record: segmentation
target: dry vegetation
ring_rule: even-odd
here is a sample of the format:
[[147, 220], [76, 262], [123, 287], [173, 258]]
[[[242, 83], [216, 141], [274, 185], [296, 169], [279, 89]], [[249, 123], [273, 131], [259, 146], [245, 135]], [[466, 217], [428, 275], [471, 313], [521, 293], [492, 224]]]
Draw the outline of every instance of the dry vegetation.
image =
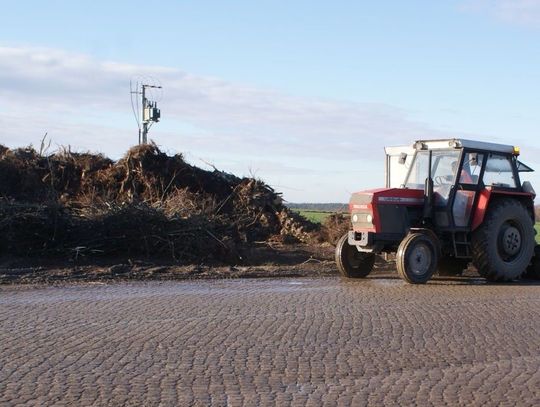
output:
[[253, 178], [241, 178], [217, 170], [206, 171], [186, 163], [181, 155], [167, 156], [154, 144], [131, 148], [123, 158], [115, 162], [99, 154], [75, 153], [65, 149], [50, 155], [28, 148], [11, 150], [0, 145], [0, 232], [2, 236], [0, 247], [2, 254], [22, 256], [52, 256], [72, 258], [107, 256], [152, 257], [157, 256], [184, 262], [217, 261], [237, 264], [243, 249], [257, 242], [316, 243], [324, 240], [335, 241], [336, 227], [340, 232], [344, 227], [337, 218], [331, 217], [321, 231], [319, 226], [306, 220], [283, 205], [280, 194], [261, 181]]

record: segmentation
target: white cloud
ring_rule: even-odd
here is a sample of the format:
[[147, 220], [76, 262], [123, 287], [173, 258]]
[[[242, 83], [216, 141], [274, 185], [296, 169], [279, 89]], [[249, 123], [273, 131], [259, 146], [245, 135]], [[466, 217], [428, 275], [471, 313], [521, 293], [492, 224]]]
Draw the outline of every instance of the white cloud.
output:
[[533, 27], [540, 27], [540, 0], [468, 0], [463, 3], [463, 8], [469, 11], [486, 14], [498, 20], [509, 23]]
[[[305, 190], [306, 185], [319, 185], [318, 191], [305, 195], [292, 193], [286, 197], [292, 200], [301, 200], [303, 195], [323, 201], [347, 200], [347, 190], [376, 185], [382, 180], [383, 145], [402, 144], [418, 138], [448, 136], [408, 119], [405, 112], [389, 106], [367, 103], [363, 104], [295, 97], [276, 91], [233, 83], [216, 78], [193, 75], [174, 68], [125, 64], [98, 61], [88, 56], [69, 53], [60, 50], [26, 47], [0, 47], [0, 142], [14, 147], [37, 142], [46, 130], [56, 143], [82, 149], [97, 150], [118, 158], [136, 138], [129, 99], [129, 79], [137, 74], [158, 77], [164, 88], [164, 97], [160, 104], [163, 120], [150, 133], [165, 149], [190, 153], [194, 156], [215, 158], [215, 165], [232, 160], [238, 163], [246, 162], [246, 172], [259, 162], [274, 162], [277, 168], [260, 170], [258, 176], [276, 182], [286, 181], [291, 190]], [[352, 172], [331, 180], [326, 174], [337, 168], [342, 169], [345, 161]], [[356, 179], [355, 170], [375, 173], [368, 181]], [[371, 167], [374, 157], [380, 164], [376, 170]], [[308, 181], [305, 170], [315, 170]], [[324, 188], [332, 192], [327, 195]]]

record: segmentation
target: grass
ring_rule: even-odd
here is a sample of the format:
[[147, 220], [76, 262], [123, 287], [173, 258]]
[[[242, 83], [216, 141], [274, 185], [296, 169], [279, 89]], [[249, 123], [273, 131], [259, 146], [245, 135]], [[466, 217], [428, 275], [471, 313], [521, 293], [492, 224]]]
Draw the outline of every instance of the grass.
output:
[[540, 222], [538, 222], [535, 224], [535, 228], [537, 232], [536, 238], [536, 242], [539, 244], [540, 244]]
[[298, 213], [305, 218], [315, 223], [319, 223], [322, 224], [326, 218], [327, 217], [334, 212], [321, 211], [307, 210], [299, 209], [297, 210], [293, 210]]

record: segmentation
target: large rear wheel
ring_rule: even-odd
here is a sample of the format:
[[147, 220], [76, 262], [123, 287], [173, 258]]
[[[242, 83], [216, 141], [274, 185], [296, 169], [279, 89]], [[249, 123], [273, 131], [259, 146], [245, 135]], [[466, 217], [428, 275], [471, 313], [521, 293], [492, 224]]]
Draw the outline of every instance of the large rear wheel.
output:
[[435, 238], [428, 234], [422, 233], [409, 233], [403, 240], [399, 246], [396, 255], [396, 264], [398, 273], [401, 278], [406, 281], [413, 284], [422, 284], [427, 282], [432, 276], [437, 268], [439, 253], [438, 246]]
[[348, 240], [348, 233], [347, 233], [341, 237], [337, 243], [335, 254], [336, 264], [341, 275], [348, 278], [364, 278], [370, 273], [374, 265], [375, 259], [375, 254], [360, 252], [353, 246], [349, 245]]
[[525, 207], [518, 201], [514, 199], [506, 199], [493, 202], [485, 216], [483, 224], [472, 235], [472, 260], [480, 275], [491, 281], [509, 281], [521, 277], [529, 265], [533, 255], [535, 243], [535, 234], [533, 220]]

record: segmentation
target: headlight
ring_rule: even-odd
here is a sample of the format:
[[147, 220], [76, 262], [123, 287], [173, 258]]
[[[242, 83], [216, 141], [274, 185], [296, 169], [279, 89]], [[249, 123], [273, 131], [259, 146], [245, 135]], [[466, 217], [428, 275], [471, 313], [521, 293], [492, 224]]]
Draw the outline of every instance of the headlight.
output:
[[355, 213], [352, 217], [352, 221], [354, 222], [358, 222], [359, 218], [358, 220], [358, 215], [356, 214]]
[[370, 214], [368, 214], [366, 218], [366, 219], [368, 223], [372, 223], [373, 219], [372, 215]]

